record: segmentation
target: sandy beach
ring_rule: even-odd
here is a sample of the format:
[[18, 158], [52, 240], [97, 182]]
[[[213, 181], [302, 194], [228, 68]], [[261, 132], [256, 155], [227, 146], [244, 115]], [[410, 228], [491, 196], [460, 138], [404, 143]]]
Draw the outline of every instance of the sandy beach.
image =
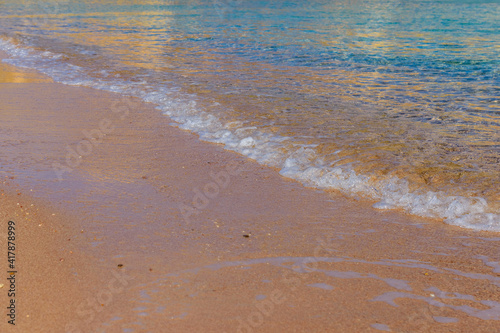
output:
[[[500, 332], [500, 233], [473, 231], [447, 225], [440, 221], [411, 216], [399, 211], [373, 210], [372, 203], [308, 188], [241, 155], [224, 150], [221, 146], [200, 141], [197, 135], [177, 128], [171, 119], [136, 99], [92, 89], [59, 84], [40, 74], [1, 63], [0, 68], [0, 192], [1, 278], [0, 299], [3, 311], [0, 332], [414, 332]], [[15, 297], [8, 296], [8, 221], [15, 222]], [[9, 323], [9, 301], [15, 298], [15, 326]]]

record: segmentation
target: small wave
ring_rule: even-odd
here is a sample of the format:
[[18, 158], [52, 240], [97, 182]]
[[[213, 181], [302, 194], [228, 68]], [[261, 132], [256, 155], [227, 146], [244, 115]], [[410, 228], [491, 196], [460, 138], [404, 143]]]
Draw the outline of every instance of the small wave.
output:
[[26, 46], [22, 46], [13, 39], [0, 37], [0, 49], [8, 53], [13, 58], [4, 61], [17, 66], [33, 68], [53, 78], [55, 81], [70, 85], [85, 86], [141, 98], [145, 101], [155, 103], [158, 109], [180, 124], [181, 128], [198, 133], [202, 140], [224, 144], [226, 149], [240, 153], [262, 164], [279, 168], [281, 175], [297, 180], [305, 185], [323, 189], [334, 189], [346, 194], [379, 201], [373, 207], [377, 209], [389, 209], [400, 208], [410, 214], [426, 217], [441, 218], [447, 223], [470, 229], [500, 232], [500, 213], [491, 209], [485, 199], [478, 197], [453, 196], [443, 192], [424, 191], [420, 190], [411, 191], [408, 181], [394, 177], [389, 177], [375, 181], [368, 175], [358, 174], [347, 166], [337, 167], [325, 166], [323, 161], [311, 147], [297, 146], [292, 150], [293, 139], [269, 134], [239, 122], [222, 123], [218, 118], [206, 111], [196, 102], [195, 96], [179, 93], [178, 87], [162, 85], [148, 85], [147, 81], [135, 82], [120, 81], [120, 78], [97, 78], [90, 76], [84, 68], [65, 62], [63, 56], [46, 51], [41, 52]]

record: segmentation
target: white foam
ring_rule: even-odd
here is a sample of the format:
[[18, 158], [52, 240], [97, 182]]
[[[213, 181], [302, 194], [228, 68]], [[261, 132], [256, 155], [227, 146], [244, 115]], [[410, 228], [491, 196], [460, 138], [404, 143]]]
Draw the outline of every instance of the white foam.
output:
[[[470, 198], [449, 195], [443, 192], [421, 191], [410, 191], [408, 181], [394, 177], [390, 177], [373, 182], [368, 175], [358, 174], [346, 164], [341, 166], [325, 165], [321, 157], [316, 154], [313, 145], [299, 145], [293, 142], [293, 138], [282, 137], [262, 132], [256, 126], [248, 126], [238, 121], [223, 123], [215, 116], [203, 110], [196, 102], [196, 96], [180, 93], [178, 87], [163, 85], [151, 86], [146, 82], [125, 82], [116, 78], [96, 79], [87, 74], [84, 68], [61, 61], [62, 55], [49, 52], [39, 52], [27, 47], [18, 47], [13, 40], [0, 38], [0, 48], [13, 57], [5, 61], [18, 66], [34, 68], [63, 84], [86, 86], [141, 98], [145, 101], [156, 104], [157, 108], [177, 122], [181, 128], [196, 132], [202, 140], [224, 144], [226, 149], [238, 152], [254, 159], [259, 163], [279, 168], [282, 175], [299, 181], [306, 185], [324, 189], [335, 189], [347, 194], [378, 201], [373, 207], [379, 209], [388, 209], [401, 208], [411, 214], [428, 217], [442, 218], [448, 223], [467, 228], [500, 232], [500, 212], [491, 210], [487, 202], [482, 197]], [[296, 150], [290, 150], [290, 146], [295, 146]]]

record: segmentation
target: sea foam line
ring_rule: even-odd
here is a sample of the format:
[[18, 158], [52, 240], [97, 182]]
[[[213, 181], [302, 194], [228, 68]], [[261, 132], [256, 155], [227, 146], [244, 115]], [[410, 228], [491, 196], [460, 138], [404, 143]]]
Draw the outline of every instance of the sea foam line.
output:
[[379, 209], [388, 209], [401, 208], [409, 214], [435, 218], [443, 218], [446, 223], [477, 230], [484, 230], [500, 232], [500, 212], [492, 211], [484, 198], [474, 197], [450, 196], [443, 192], [423, 191], [410, 191], [408, 181], [393, 176], [374, 182], [366, 175], [359, 174], [350, 168], [325, 166], [322, 160], [313, 149], [303, 146], [291, 152], [283, 152], [284, 142], [293, 142], [293, 138], [282, 137], [265, 133], [254, 127], [246, 127], [242, 122], [232, 122], [224, 124], [215, 116], [203, 110], [195, 101], [195, 96], [179, 93], [178, 87], [159, 86], [151, 87], [146, 81], [136, 82], [126, 82], [113, 78], [104, 80], [89, 76], [84, 68], [61, 61], [62, 55], [47, 51], [41, 52], [29, 47], [16, 45], [12, 38], [0, 38], [0, 49], [8, 53], [12, 58], [3, 61], [17, 66], [35, 69], [61, 83], [69, 85], [84, 86], [140, 98], [145, 101], [157, 104], [156, 108], [177, 122], [181, 128], [195, 132], [200, 135], [201, 140], [225, 144], [226, 149], [240, 153], [262, 164], [279, 168], [282, 175], [296, 180], [305, 185], [323, 189], [334, 189], [349, 195], [360, 195], [365, 198], [378, 201], [373, 207]]

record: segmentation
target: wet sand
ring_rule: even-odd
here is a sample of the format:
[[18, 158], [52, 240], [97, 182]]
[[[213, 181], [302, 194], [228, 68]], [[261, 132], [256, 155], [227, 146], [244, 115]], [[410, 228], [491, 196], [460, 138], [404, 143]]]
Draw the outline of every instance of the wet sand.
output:
[[[377, 332], [500, 332], [500, 234], [465, 230], [438, 221], [412, 217], [397, 211], [378, 211], [371, 208], [372, 203], [307, 188], [220, 146], [199, 141], [197, 136], [172, 126], [172, 121], [149, 105], [116, 94], [58, 84], [41, 75], [0, 64], [0, 105], [1, 257], [6, 258], [7, 221], [15, 221], [17, 230], [16, 327], [9, 326], [5, 314], [0, 325], [1, 332]], [[7, 286], [0, 287], [0, 301], [7, 314]], [[2, 274], [7, 275], [7, 260], [0, 264]]]

